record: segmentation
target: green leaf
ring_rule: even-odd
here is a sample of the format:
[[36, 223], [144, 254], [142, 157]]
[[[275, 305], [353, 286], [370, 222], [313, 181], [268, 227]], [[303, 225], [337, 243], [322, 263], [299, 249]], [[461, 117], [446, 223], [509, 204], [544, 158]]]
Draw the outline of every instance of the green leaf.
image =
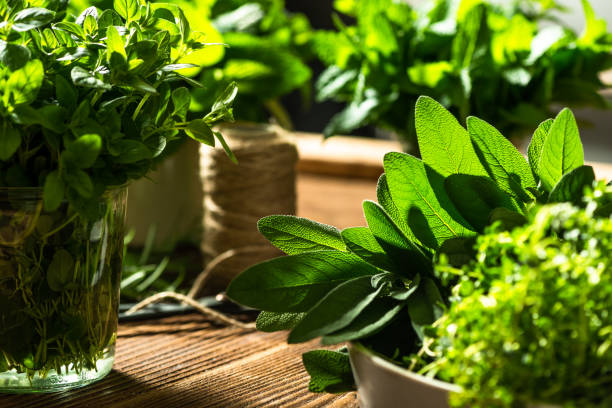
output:
[[352, 228], [347, 228], [341, 232], [342, 237], [347, 248], [353, 253], [368, 263], [384, 270], [390, 271], [395, 269], [395, 267], [370, 230], [365, 227], [354, 227]]
[[380, 205], [374, 202], [365, 200], [363, 204], [364, 213], [369, 229], [382, 248], [396, 265], [395, 269], [402, 275], [408, 277], [412, 277], [419, 271], [430, 268], [430, 260], [426, 258], [417, 246], [406, 237], [385, 212]]
[[116, 12], [128, 22], [128, 23], [136, 18], [139, 12], [139, 6], [137, 0], [113, 0], [113, 7]]
[[370, 276], [361, 276], [342, 283], [333, 289], [315, 305], [291, 331], [288, 338], [288, 343], [297, 343], [304, 342], [323, 335], [331, 333], [347, 326], [378, 296], [383, 287], [375, 289], [372, 285]]
[[478, 158], [470, 140], [469, 134], [459, 123], [452, 114], [432, 98], [426, 97], [420, 97], [416, 105], [415, 122], [418, 142], [422, 160], [428, 165], [443, 176], [460, 173], [474, 175], [487, 175]]
[[114, 10], [110, 9], [105, 9], [100, 15], [98, 19], [98, 29], [100, 32], [104, 32], [104, 30], [111, 26], [122, 26], [123, 22], [120, 15]]
[[19, 148], [21, 144], [22, 140], [20, 132], [12, 127], [9, 122], [4, 121], [0, 129], [0, 160], [6, 161], [12, 157]]
[[563, 175], [584, 164], [584, 158], [583, 149], [576, 121], [570, 109], [564, 108], [555, 119], [544, 141], [541, 156], [538, 165], [538, 175], [544, 187], [547, 191], [551, 191], [555, 184], [560, 180]]
[[265, 236], [272, 244], [287, 254], [292, 255], [307, 252], [322, 250], [334, 250], [345, 251], [346, 247], [343, 241], [339, 230], [334, 227], [299, 217], [288, 215], [273, 215], [261, 219], [258, 223], [258, 228], [261, 234]]
[[386, 298], [378, 298], [368, 305], [356, 319], [349, 325], [339, 330], [322, 337], [322, 344], [329, 345], [365, 338], [374, 335], [392, 321], [398, 314], [403, 307], [402, 303]]
[[63, 181], [60, 176], [57, 170], [50, 173], [46, 176], [44, 185], [43, 190], [43, 202], [45, 210], [51, 212], [56, 210], [64, 199], [64, 194], [65, 186]]
[[74, 110], [76, 108], [78, 100], [78, 94], [74, 88], [64, 77], [60, 75], [56, 75], [55, 80], [56, 97], [60, 105], [65, 108], [70, 110]]
[[76, 36], [76, 37], [84, 39], [85, 38], [85, 34], [82, 27], [79, 25], [71, 22], [65, 21], [54, 23], [53, 28], [56, 30], [60, 30]]
[[473, 260], [476, 254], [474, 247], [476, 241], [474, 237], [467, 238], [462, 237], [454, 238], [445, 241], [436, 253], [436, 263], [441, 255], [445, 255], [449, 264], [456, 268], [459, 268]]
[[127, 61], [127, 56], [125, 48], [124, 38], [120, 34], [115, 26], [108, 26], [106, 33], [107, 57], [107, 61], [111, 62], [111, 57], [114, 52], [122, 56], [124, 63]]
[[31, 8], [27, 8], [20, 11], [16, 14], [13, 21], [14, 21], [12, 28], [16, 31], [23, 32], [38, 28], [50, 23], [55, 16], [55, 12], [44, 8], [33, 7]]
[[432, 279], [424, 278], [420, 284], [416, 292], [410, 297], [409, 296], [407, 305], [408, 309], [408, 313], [413, 323], [417, 325], [430, 325], [442, 316], [444, 303], [437, 286]]
[[128, 139], [122, 139], [115, 144], [114, 147], [119, 153], [116, 162], [123, 164], [135, 163], [144, 160], [150, 160], [153, 156], [152, 152], [148, 149], [146, 145], [136, 140]]
[[86, 134], [81, 136], [73, 142], [69, 143], [63, 157], [73, 165], [79, 168], [83, 169], [91, 167], [97, 159], [102, 147], [102, 140], [99, 135], [93, 134]]
[[197, 141], [204, 144], [215, 147], [215, 140], [213, 132], [209, 125], [202, 119], [196, 119], [189, 122], [185, 131], [188, 136]]
[[242, 273], [231, 282], [227, 289], [227, 295], [233, 300], [245, 305], [262, 310], [281, 312], [306, 312], [324, 297], [327, 293], [338, 285], [348, 280], [363, 276], [370, 276], [377, 273], [377, 269], [351, 254], [333, 251], [318, 251], [282, 257], [270, 260], [251, 267]]
[[499, 189], [495, 183], [490, 179], [485, 177], [460, 174], [450, 175], [445, 181], [444, 185], [448, 195], [461, 215], [479, 232], [483, 232], [489, 221], [489, 214], [496, 208], [501, 207], [518, 212], [522, 211], [513, 201], [509, 194]]
[[355, 385], [350, 364], [348, 353], [325, 350], [315, 350], [304, 353], [302, 356], [304, 367], [311, 377], [309, 387], [309, 391], [320, 393], [324, 392], [335, 393], [341, 393], [355, 390]]
[[112, 89], [111, 85], [106, 83], [99, 79], [91, 72], [79, 66], [77, 66], [72, 69], [71, 73], [71, 77], [74, 85], [89, 88], [108, 90]]
[[6, 89], [10, 91], [15, 105], [32, 103], [36, 98], [43, 81], [44, 75], [44, 70], [42, 62], [39, 60], [30, 60], [20, 69], [11, 73], [6, 83]]
[[530, 200], [529, 189], [536, 189], [536, 183], [528, 163], [519, 151], [496, 129], [486, 122], [475, 117], [468, 117], [467, 122], [469, 134], [474, 144], [476, 152], [489, 175], [501, 189], [512, 195], [518, 200], [525, 202]]
[[555, 185], [550, 194], [548, 201], [549, 203], [560, 202], [571, 202], [577, 205], [581, 203], [585, 187], [592, 187], [595, 180], [595, 174], [593, 168], [590, 166], [581, 166], [574, 169], [568, 173], [564, 174], [560, 181]]
[[15, 71], [21, 68], [30, 60], [31, 54], [30, 50], [28, 48], [18, 44], [9, 43], [0, 39], [0, 62], [7, 66], [11, 71]]
[[402, 231], [404, 235], [414, 242], [418, 240], [417, 239], [412, 232], [407, 222], [407, 217], [401, 214], [398, 208], [392, 199], [387, 180], [387, 176], [383, 173], [379, 178], [377, 185], [377, 198], [378, 202], [395, 223]]
[[47, 270], [47, 282], [52, 291], [59, 292], [63, 291], [72, 281], [74, 273], [74, 260], [71, 254], [64, 249], [59, 249], [54, 255], [50, 264]]
[[418, 63], [408, 68], [408, 75], [411, 81], [417, 85], [435, 89], [441, 81], [445, 78], [446, 74], [453, 72], [453, 66], [447, 61], [435, 61], [437, 62], [423, 63]]
[[533, 174], [534, 174], [536, 177], [539, 171], [538, 168], [543, 146], [544, 146], [544, 141], [546, 138], [554, 121], [553, 119], [548, 119], [540, 124], [534, 133], [531, 139], [528, 149], [528, 160]]
[[174, 108], [173, 115], [178, 116], [181, 120], [185, 120], [190, 105], [191, 97], [190, 93], [188, 89], [184, 87], [181, 87], [174, 90], [171, 96]]
[[287, 313], [263, 311], [257, 316], [256, 325], [257, 330], [264, 332], [272, 332], [292, 329], [294, 327], [300, 322], [305, 315], [305, 313]]
[[213, 132], [218, 141], [220, 142], [225, 152], [230, 159], [234, 164], [238, 164], [238, 160], [234, 153], [232, 151], [220, 132]]
[[78, 169], [71, 169], [63, 172], [63, 178], [67, 185], [76, 191], [80, 196], [84, 198], [88, 198], [92, 196], [94, 191], [94, 187], [90, 177], [87, 173], [82, 170]]
[[525, 216], [517, 212], [509, 210], [505, 208], [495, 208], [489, 216], [489, 224], [492, 225], [497, 222], [500, 223], [503, 230], [509, 231], [515, 228], [525, 225], [528, 222]]
[[470, 236], [474, 233], [469, 224], [459, 213], [449, 198], [444, 187], [444, 178], [420, 160], [406, 154], [393, 152], [385, 155], [384, 166], [391, 195], [400, 213], [404, 215], [413, 232], [421, 242], [429, 248], [436, 249], [447, 239], [459, 236]]

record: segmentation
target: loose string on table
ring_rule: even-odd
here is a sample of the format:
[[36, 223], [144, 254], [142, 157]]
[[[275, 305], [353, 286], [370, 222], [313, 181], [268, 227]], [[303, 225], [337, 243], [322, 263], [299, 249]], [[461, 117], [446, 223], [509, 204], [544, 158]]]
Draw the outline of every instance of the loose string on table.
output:
[[128, 310], [126, 314], [132, 314], [150, 305], [166, 299], [173, 299], [188, 305], [217, 322], [251, 330], [255, 329], [255, 323], [246, 323], [197, 302], [195, 298], [207, 288], [213, 276], [218, 280], [215, 290], [222, 290], [232, 278], [247, 267], [280, 254], [261, 235], [257, 229], [257, 222], [261, 217], [272, 214], [295, 214], [296, 205], [295, 186], [295, 169], [298, 158], [296, 146], [278, 127], [266, 125], [251, 125], [240, 124], [224, 126], [220, 129], [239, 161], [239, 165], [233, 164], [222, 149], [201, 149], [200, 169], [204, 193], [204, 209], [202, 250], [206, 261], [206, 266], [196, 279], [187, 295], [171, 292], [164, 292], [148, 297]]

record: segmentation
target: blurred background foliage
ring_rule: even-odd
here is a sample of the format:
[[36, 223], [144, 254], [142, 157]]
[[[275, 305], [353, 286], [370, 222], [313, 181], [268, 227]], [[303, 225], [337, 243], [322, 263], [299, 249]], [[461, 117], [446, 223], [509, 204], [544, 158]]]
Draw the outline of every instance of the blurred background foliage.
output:
[[[413, 113], [411, 109], [419, 95], [428, 95], [439, 101], [463, 120], [471, 114], [495, 124], [507, 136], [519, 136], [553, 114], [552, 105], [607, 107], [607, 103], [598, 92], [602, 86], [598, 74], [612, 66], [612, 36], [608, 33], [605, 21], [597, 17], [587, 0], [582, 1], [586, 18], [586, 30], [581, 34], [575, 33], [555, 17], [562, 7], [552, 0], [437, 0], [423, 1], [418, 7], [392, 0], [336, 0], [335, 30], [317, 31], [313, 39], [313, 50], [328, 68], [319, 77], [316, 84], [317, 101], [331, 99], [347, 103], [345, 109], [332, 118], [325, 130], [325, 136], [346, 133], [365, 125], [372, 124], [391, 130], [408, 142], [414, 139]], [[341, 15], [347, 16], [355, 23], [347, 23]]]

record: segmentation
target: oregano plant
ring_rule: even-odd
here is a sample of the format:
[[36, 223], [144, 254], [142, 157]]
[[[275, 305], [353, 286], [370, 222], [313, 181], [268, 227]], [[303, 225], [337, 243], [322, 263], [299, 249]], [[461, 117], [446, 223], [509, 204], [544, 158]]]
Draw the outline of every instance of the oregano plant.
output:
[[[439, 103], [426, 96], [417, 100], [415, 114], [416, 132], [421, 158], [402, 153], [388, 153], [384, 159], [384, 173], [379, 179], [377, 189], [378, 202], [364, 201], [363, 208], [367, 226], [341, 230], [298, 217], [277, 215], [259, 220], [259, 230], [272, 243], [289, 255], [252, 266], [233, 280], [227, 291], [228, 296], [239, 303], [262, 310], [257, 320], [257, 327], [263, 331], [289, 330], [288, 343], [304, 342], [319, 337], [324, 345], [359, 340], [390, 356], [406, 356], [419, 351], [428, 327], [442, 316], [448, 305], [453, 282], [441, 279], [434, 271], [435, 261], [443, 256], [453, 265], [461, 265], [473, 258], [475, 239], [493, 224], [509, 229], [525, 224], [529, 210], [539, 203], [562, 202], [580, 202], [584, 188], [592, 185], [595, 178], [592, 167], [584, 165], [583, 151], [575, 118], [569, 109], [562, 110], [556, 118], [542, 123], [535, 132], [526, 158], [492, 125], [475, 117], [467, 118], [467, 130]], [[344, 352], [316, 351], [304, 355], [304, 364], [312, 376], [311, 391], [335, 391], [351, 389], [352, 385], [347, 379], [348, 357]]]
[[95, 6], [85, 10], [73, 21], [64, 20], [65, 1], [17, 1], [5, 0], [0, 2], [0, 76], [2, 83], [0, 94], [0, 187], [44, 186], [44, 209], [53, 210], [65, 199], [82, 212], [87, 213], [88, 203], [101, 195], [109, 186], [120, 185], [146, 174], [163, 154], [166, 146], [186, 136], [212, 146], [216, 140], [227, 148], [222, 136], [211, 129], [213, 122], [232, 118], [231, 104], [237, 88], [231, 84], [203, 117], [192, 118], [188, 114], [191, 97], [186, 85], [198, 87], [204, 86], [180, 73], [194, 65], [180, 62], [182, 58], [207, 45], [203, 33], [191, 31], [188, 21], [181, 9], [170, 3], [154, 4], [137, 0], [114, 0], [114, 9], [100, 11]]
[[125, 183], [143, 176], [162, 159], [170, 146], [188, 137], [213, 147], [218, 141], [235, 161], [221, 134], [210, 128], [215, 122], [232, 119], [232, 102], [238, 89], [232, 84], [221, 94], [204, 116], [190, 116], [190, 88], [204, 85], [182, 74], [195, 64], [182, 62], [195, 51], [209, 46], [203, 34], [192, 30], [183, 11], [171, 2], [154, 4], [141, 0], [115, 0], [113, 9], [87, 8], [75, 18], [66, 17], [67, 0], [0, 0], [0, 392], [33, 392], [59, 390], [87, 384], [107, 374], [112, 366], [116, 336], [126, 197]]

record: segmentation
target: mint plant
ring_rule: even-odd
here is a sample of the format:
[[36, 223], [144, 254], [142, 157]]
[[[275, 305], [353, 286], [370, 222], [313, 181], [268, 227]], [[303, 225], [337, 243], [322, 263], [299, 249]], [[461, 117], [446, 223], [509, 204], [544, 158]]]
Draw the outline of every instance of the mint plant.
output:
[[587, 0], [582, 1], [586, 19], [586, 30], [579, 35], [559, 22], [555, 13], [561, 8], [556, 1], [499, 1], [481, 0], [473, 1], [435, 0], [424, 2], [417, 7], [391, 0], [357, 0], [336, 2], [337, 11], [354, 19], [355, 23], [348, 25], [336, 17], [336, 31], [317, 31], [313, 37], [314, 51], [327, 68], [318, 78], [316, 88], [318, 100], [333, 100], [346, 103], [345, 109], [332, 118], [325, 130], [327, 136], [346, 133], [365, 125], [374, 125], [396, 132], [403, 141], [414, 143], [414, 117], [404, 109], [414, 104], [419, 96], [425, 94], [438, 100], [464, 123], [471, 114], [493, 123], [508, 137], [521, 137], [551, 115], [551, 105], [607, 107], [607, 103], [597, 92], [603, 85], [597, 75], [611, 66], [610, 53], [612, 46], [605, 21], [597, 16]]
[[34, 1], [0, 0], [0, 231], [0, 390], [17, 392], [69, 388], [72, 380], [88, 382], [109, 372], [115, 345], [125, 214], [125, 184], [146, 174], [163, 156], [168, 146], [188, 136], [211, 147], [218, 141], [234, 159], [221, 135], [210, 128], [215, 122], [232, 118], [231, 104], [236, 94], [236, 86], [231, 83], [201, 118], [189, 115], [191, 98], [188, 86], [204, 86], [181, 73], [195, 65], [180, 62], [182, 58], [207, 45], [202, 34], [191, 30], [184, 12], [173, 4], [156, 4], [134, 0], [114, 0], [114, 9], [86, 8], [74, 21], [66, 17], [66, 2], [51, 0]]
[[[510, 229], [525, 224], [530, 210], [537, 203], [578, 201], [584, 188], [591, 185], [594, 179], [593, 168], [583, 165], [583, 152], [575, 119], [570, 110], [565, 109], [553, 120], [543, 121], [534, 134], [527, 159], [493, 126], [475, 117], [468, 118], [465, 130], [453, 115], [430, 97], [420, 97], [416, 104], [415, 116], [416, 132], [422, 159], [403, 153], [388, 153], [384, 159], [384, 173], [379, 180], [377, 190], [378, 202], [364, 201], [363, 208], [368, 226], [342, 230], [294, 216], [271, 216], [259, 220], [259, 230], [271, 243], [289, 255], [253, 266], [234, 279], [227, 289], [228, 296], [238, 302], [262, 311], [257, 320], [257, 327], [263, 331], [290, 330], [288, 343], [298, 343], [321, 337], [323, 345], [359, 340], [390, 356], [408, 356], [421, 348], [426, 328], [442, 316], [455, 282], [434, 273], [434, 262], [443, 256], [453, 265], [460, 265], [474, 258], [474, 241], [492, 223]], [[336, 391], [350, 388], [345, 375], [348, 359], [345, 354], [319, 351], [304, 356], [305, 367], [314, 375], [310, 386], [313, 391]]]

